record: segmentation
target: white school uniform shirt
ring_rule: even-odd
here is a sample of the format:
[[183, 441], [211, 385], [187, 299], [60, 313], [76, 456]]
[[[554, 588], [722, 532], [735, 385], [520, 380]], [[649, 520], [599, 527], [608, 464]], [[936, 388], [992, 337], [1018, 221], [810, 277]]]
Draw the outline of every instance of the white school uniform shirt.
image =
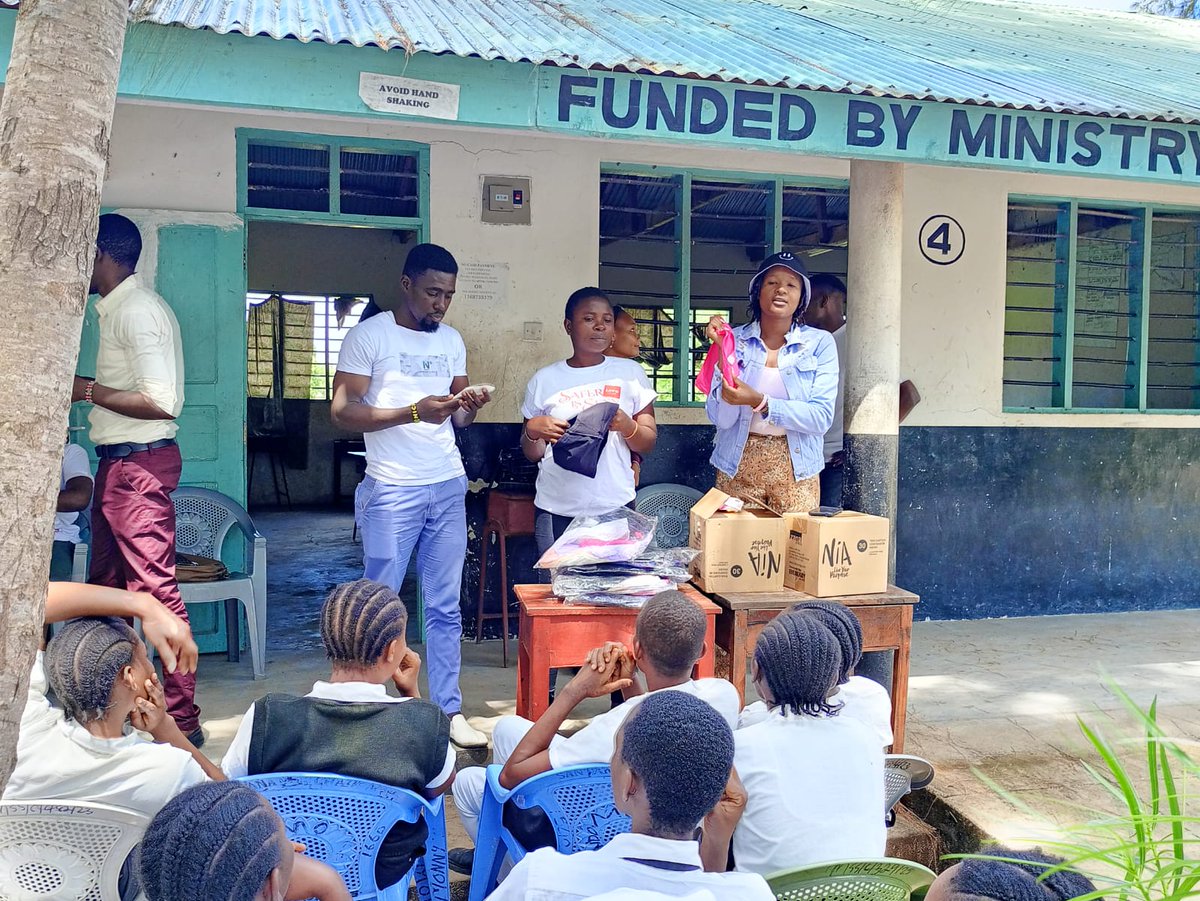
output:
[[[860, 676], [852, 676], [828, 699], [832, 703], [842, 703], [838, 715], [860, 721], [878, 736], [881, 747], [888, 748], [894, 740], [891, 724], [892, 706], [890, 696], [884, 687], [872, 679]], [[739, 717], [738, 728], [743, 728], [763, 721], [771, 715], [771, 711], [763, 701], [757, 701], [746, 706]]]
[[[109, 388], [143, 392], [165, 413], [177, 418], [184, 404], [184, 362], [179, 324], [171, 308], [158, 294], [144, 286], [139, 275], [134, 274], [124, 280], [96, 303], [99, 334], [95, 376], [98, 383]], [[89, 414], [90, 438], [95, 445], [107, 445], [126, 442], [147, 443], [175, 437], [179, 426], [174, 419], [144, 420], [125, 416], [96, 405]]]
[[206, 775], [190, 753], [169, 745], [146, 741], [127, 725], [125, 734], [115, 739], [99, 739], [51, 705], [46, 696], [47, 684], [42, 655], [39, 651], [32, 671], [18, 738], [16, 765], [2, 795], [5, 801], [54, 800], [99, 802], [153, 816], [173, 797], [188, 788], [208, 780]]
[[704, 678], [685, 682], [679, 685], [634, 697], [612, 709], [596, 716], [582, 729], [570, 736], [555, 741], [548, 750], [551, 767], [556, 770], [571, 765], [591, 763], [607, 763], [611, 760], [616, 735], [625, 719], [649, 695], [663, 691], [681, 691], [705, 701], [721, 715], [732, 729], [736, 727], [740, 705], [740, 698], [730, 682], [722, 679]]
[[735, 766], [746, 791], [747, 805], [732, 837], [736, 870], [763, 874], [833, 860], [879, 858], [885, 854], [886, 834], [884, 799], [883, 752], [876, 735], [861, 722], [840, 716], [818, 717], [776, 712], [763, 722], [735, 731]]
[[[64, 490], [68, 482], [75, 478], [84, 477], [94, 481], [87, 452], [81, 446], [69, 443], [65, 445], [60, 480], [60, 491]], [[55, 513], [53, 541], [79, 543], [81, 535], [78, 523], [79, 511]]]
[[[306, 697], [350, 703], [376, 703], [381, 702], [402, 703], [412, 699], [389, 695], [384, 685], [357, 681], [337, 683], [316, 681]], [[221, 765], [227, 777], [233, 779], [248, 775], [248, 762], [255, 712], [255, 704], [251, 704], [241, 722]], [[434, 789], [444, 785], [454, 771], [456, 763], [456, 753], [448, 741], [444, 767], [437, 777], [428, 784], [425, 788]]]
[[[354, 326], [346, 335], [338, 355], [337, 371], [371, 378], [363, 403], [383, 409], [405, 409], [427, 396], [448, 396], [454, 378], [467, 375], [466, 347], [458, 331], [443, 323], [432, 333], [400, 327], [392, 313], [386, 311]], [[440, 424], [407, 421], [389, 428], [363, 433], [367, 459], [366, 474], [387, 485], [402, 486], [430, 485], [466, 474], [455, 442], [454, 425], [449, 417]]]
[[[565, 855], [552, 848], [539, 849], [524, 857], [489, 897], [489, 901], [578, 901], [604, 892], [632, 888], [672, 898], [687, 898], [699, 891], [708, 891], [716, 901], [774, 901], [774, 895], [761, 875], [745, 873], [708, 873], [703, 871], [697, 842], [677, 841], [626, 832], [616, 836], [603, 848]], [[638, 861], [660, 862], [688, 869], [666, 869]]]
[[[528, 384], [521, 412], [524, 419], [547, 415], [568, 422], [588, 408], [603, 403], [615, 403], [631, 418], [651, 404], [657, 395], [639, 364], [629, 359], [605, 357], [602, 363], [588, 367], [572, 367], [560, 361], [538, 370]], [[535, 504], [541, 509], [562, 516], [595, 515], [624, 506], [633, 500], [636, 492], [628, 444], [620, 435], [610, 431], [599, 460], [596, 475], [592, 478], [558, 467], [548, 443], [537, 475]]]

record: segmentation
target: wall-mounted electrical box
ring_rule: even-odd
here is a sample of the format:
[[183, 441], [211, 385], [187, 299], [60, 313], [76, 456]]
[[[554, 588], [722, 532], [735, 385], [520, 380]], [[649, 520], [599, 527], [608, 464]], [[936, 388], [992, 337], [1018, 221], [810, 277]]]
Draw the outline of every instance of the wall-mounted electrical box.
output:
[[492, 176], [484, 176], [483, 184], [482, 222], [487, 223], [530, 225], [530, 179]]

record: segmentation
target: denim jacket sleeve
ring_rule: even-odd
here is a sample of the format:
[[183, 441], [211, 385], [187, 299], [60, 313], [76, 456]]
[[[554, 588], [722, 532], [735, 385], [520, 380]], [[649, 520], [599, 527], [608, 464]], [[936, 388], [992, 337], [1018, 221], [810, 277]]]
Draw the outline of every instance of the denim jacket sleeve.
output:
[[806, 399], [770, 399], [767, 421], [789, 431], [823, 436], [831, 426], [838, 384], [839, 366], [835, 342], [829, 333], [823, 332], [814, 349], [816, 365], [811, 386]]
[[710, 421], [718, 430], [727, 429], [735, 425], [738, 421], [741, 410], [739, 406], [726, 403], [721, 397], [722, 375], [719, 369], [714, 374], [712, 387], [706, 399], [706, 412]]

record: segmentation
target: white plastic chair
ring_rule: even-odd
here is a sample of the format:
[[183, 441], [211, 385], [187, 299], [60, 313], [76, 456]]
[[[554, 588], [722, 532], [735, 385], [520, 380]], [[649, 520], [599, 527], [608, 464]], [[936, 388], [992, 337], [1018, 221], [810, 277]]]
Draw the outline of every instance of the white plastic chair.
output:
[[5, 901], [39, 901], [44, 898], [59, 901], [120, 901], [119, 880], [123, 864], [144, 833], [149, 821], [144, 815], [104, 803], [48, 801], [0, 802], [0, 900]]
[[934, 767], [927, 760], [913, 755], [897, 754], [886, 754], [885, 759], [885, 814], [889, 828], [895, 821], [895, 807], [903, 797], [913, 791], [926, 788], [934, 779]]
[[[186, 604], [201, 604], [237, 600], [243, 605], [247, 618], [254, 679], [265, 678], [266, 623], [267, 607], [266, 584], [266, 540], [257, 530], [244, 508], [226, 495], [205, 488], [181, 487], [172, 494], [176, 515], [176, 546], [178, 551], [220, 560], [222, 547], [230, 529], [237, 525], [245, 537], [244, 559], [248, 565], [245, 572], [232, 572], [222, 581], [180, 584], [181, 597]], [[229, 605], [226, 612], [234, 617], [227, 632], [231, 640], [230, 657], [236, 660], [236, 610]]]

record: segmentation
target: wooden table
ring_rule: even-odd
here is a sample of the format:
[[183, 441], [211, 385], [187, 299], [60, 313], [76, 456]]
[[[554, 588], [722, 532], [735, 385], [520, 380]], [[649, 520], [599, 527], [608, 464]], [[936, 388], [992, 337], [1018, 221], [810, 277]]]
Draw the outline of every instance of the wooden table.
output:
[[[549, 673], [552, 668], [582, 666], [589, 651], [609, 641], [621, 641], [631, 648], [637, 609], [610, 606], [568, 605], [553, 595], [550, 585], [527, 584], [513, 586], [520, 608], [516, 714], [535, 721], [549, 706]], [[715, 668], [714, 648], [717, 618], [721, 608], [688, 584], [680, 590], [703, 609], [706, 615], [706, 653], [693, 670], [694, 678], [713, 677]]]
[[763, 626], [793, 604], [808, 600], [836, 601], [846, 605], [855, 613], [863, 628], [863, 651], [889, 651], [893, 653], [892, 682], [890, 693], [892, 703], [893, 753], [902, 753], [904, 743], [913, 607], [919, 600], [917, 595], [890, 585], [887, 592], [820, 599], [792, 590], [764, 593], [733, 593], [712, 595], [722, 610], [717, 620], [716, 643], [727, 654], [730, 667], [729, 677], [744, 702], [747, 666]]

